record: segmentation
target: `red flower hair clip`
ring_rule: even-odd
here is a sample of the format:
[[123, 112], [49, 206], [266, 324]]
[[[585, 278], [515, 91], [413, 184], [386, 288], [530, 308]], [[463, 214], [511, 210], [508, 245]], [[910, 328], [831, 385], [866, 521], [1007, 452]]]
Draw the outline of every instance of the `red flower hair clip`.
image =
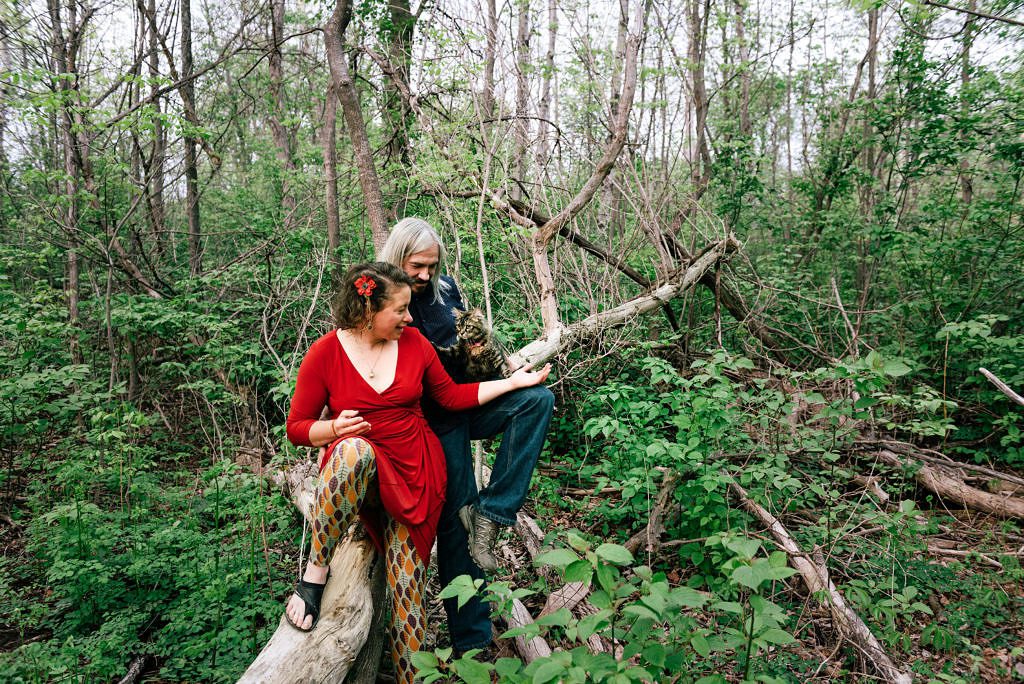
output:
[[372, 294], [377, 285], [373, 278], [365, 275], [356, 280], [354, 284], [358, 295], [369, 298]]

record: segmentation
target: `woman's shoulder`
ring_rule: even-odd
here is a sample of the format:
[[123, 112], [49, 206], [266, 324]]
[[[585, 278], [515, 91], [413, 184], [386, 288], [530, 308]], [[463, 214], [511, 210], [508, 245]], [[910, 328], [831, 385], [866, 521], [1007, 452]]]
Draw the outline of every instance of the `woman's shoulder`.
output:
[[427, 341], [422, 332], [417, 328], [410, 325], [404, 328], [398, 341], [414, 345], [419, 345]]
[[310, 346], [306, 356], [326, 357], [335, 355], [340, 345], [337, 336], [337, 330], [333, 329], [316, 339]]

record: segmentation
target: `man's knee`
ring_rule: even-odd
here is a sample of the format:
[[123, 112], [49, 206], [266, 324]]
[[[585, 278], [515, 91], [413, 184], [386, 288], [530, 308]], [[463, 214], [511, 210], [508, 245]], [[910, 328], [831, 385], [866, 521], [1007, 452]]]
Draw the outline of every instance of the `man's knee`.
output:
[[535, 411], [541, 414], [550, 414], [553, 410], [555, 398], [553, 393], [548, 387], [539, 385], [524, 390], [529, 400], [525, 405], [528, 410]]

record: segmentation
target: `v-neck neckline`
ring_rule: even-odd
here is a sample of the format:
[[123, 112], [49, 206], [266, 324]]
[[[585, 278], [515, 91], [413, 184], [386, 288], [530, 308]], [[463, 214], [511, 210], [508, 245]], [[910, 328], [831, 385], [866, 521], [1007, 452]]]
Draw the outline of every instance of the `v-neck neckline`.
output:
[[[338, 329], [334, 335], [345, 358], [362, 382], [377, 395], [381, 397], [392, 389], [395, 385], [398, 375], [398, 356], [396, 352], [395, 368], [393, 376], [390, 383], [383, 389], [378, 391], [362, 373], [358, 367], [354, 364], [350, 355], [344, 346], [341, 335], [342, 330]], [[396, 344], [400, 344], [400, 340], [396, 340]]]

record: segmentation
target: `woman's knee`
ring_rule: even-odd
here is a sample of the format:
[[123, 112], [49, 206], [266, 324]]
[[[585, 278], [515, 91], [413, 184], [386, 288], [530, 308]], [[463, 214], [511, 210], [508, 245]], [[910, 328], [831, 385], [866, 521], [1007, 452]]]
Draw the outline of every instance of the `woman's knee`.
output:
[[335, 464], [335, 470], [340, 469], [351, 471], [362, 471], [375, 465], [375, 456], [372, 445], [364, 439], [357, 437], [351, 437], [339, 441], [332, 452], [331, 459]]

